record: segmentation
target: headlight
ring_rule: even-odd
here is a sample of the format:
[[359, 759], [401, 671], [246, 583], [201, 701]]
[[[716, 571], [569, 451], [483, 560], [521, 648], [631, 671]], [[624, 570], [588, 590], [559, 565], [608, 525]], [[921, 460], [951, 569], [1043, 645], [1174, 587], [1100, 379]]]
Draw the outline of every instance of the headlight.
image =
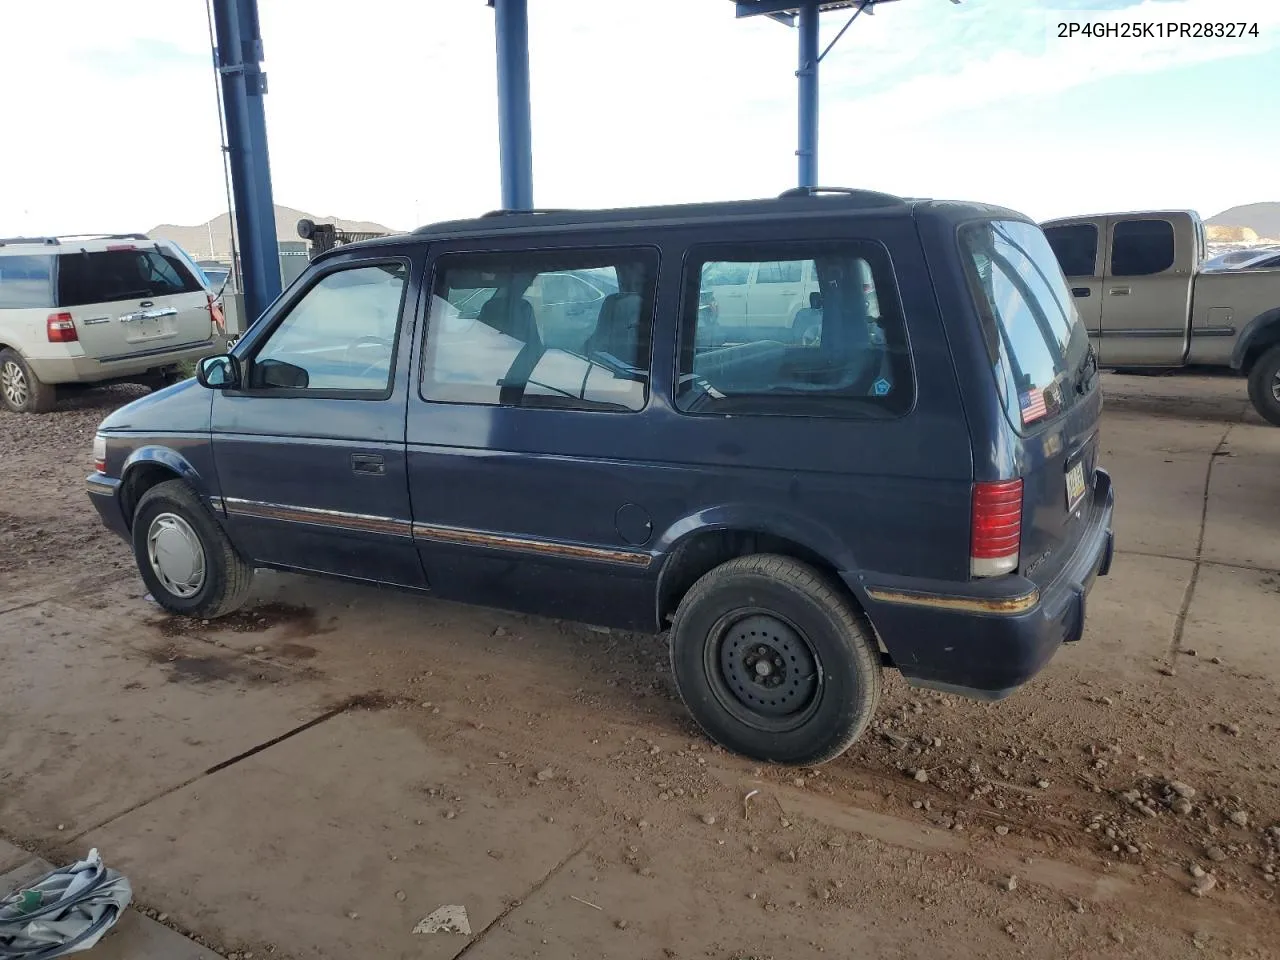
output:
[[100, 433], [95, 435], [93, 443], [93, 455], [94, 471], [101, 473], [106, 473], [106, 459], [107, 439], [105, 435]]

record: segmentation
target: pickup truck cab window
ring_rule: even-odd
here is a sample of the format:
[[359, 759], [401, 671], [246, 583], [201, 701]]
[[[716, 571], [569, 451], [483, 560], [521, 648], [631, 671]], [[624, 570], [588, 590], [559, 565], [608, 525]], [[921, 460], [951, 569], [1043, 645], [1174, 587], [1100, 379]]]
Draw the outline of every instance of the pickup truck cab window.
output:
[[1164, 219], [1133, 219], [1116, 222], [1113, 226], [1111, 260], [1111, 275], [1115, 277], [1148, 276], [1164, 272], [1175, 264], [1175, 236], [1173, 224]]
[[1097, 258], [1099, 242], [1099, 233], [1097, 225], [1086, 223], [1045, 229], [1045, 234], [1061, 266], [1063, 272], [1068, 278], [1097, 276]]

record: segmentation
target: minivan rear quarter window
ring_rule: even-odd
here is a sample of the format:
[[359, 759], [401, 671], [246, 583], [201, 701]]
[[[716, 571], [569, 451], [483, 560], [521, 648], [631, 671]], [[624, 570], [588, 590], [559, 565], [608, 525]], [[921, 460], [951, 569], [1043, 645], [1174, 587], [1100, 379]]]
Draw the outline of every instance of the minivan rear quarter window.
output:
[[178, 256], [159, 249], [123, 249], [95, 252], [74, 252], [58, 256], [58, 306], [69, 307], [108, 302], [148, 299], [202, 291], [203, 287], [191, 270]]
[[1056, 418], [1075, 400], [1074, 379], [1085, 363], [1089, 349], [1087, 333], [1079, 318], [1060, 267], [1043, 232], [1036, 225], [1019, 221], [988, 221], [965, 225], [959, 234], [968, 279], [1001, 397], [1010, 421], [1021, 431], [1034, 431]]
[[695, 248], [686, 258], [676, 408], [687, 414], [750, 414], [881, 419], [905, 414], [913, 405], [914, 391], [907, 335], [887, 252], [875, 242], [842, 242], [735, 245]]

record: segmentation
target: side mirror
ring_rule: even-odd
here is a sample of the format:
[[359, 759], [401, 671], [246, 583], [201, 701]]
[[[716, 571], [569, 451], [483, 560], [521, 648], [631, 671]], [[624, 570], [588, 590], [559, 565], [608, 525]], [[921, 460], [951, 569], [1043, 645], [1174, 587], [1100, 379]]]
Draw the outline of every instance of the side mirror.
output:
[[202, 386], [212, 389], [225, 389], [239, 387], [241, 379], [241, 370], [239, 360], [231, 355], [218, 355], [202, 359], [198, 364], [196, 370], [196, 379]]

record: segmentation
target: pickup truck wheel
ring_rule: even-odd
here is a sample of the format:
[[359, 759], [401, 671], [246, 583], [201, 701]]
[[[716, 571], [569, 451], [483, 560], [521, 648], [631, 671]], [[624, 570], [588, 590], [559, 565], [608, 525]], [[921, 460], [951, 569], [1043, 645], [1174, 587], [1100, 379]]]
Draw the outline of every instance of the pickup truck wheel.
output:
[[143, 495], [135, 511], [132, 526], [132, 540], [136, 559], [143, 581], [158, 604], [169, 612], [185, 616], [211, 619], [231, 613], [243, 604], [252, 585], [253, 568], [242, 559], [208, 508], [191, 488], [180, 479], [159, 483]]
[[731, 559], [700, 578], [681, 601], [672, 623], [670, 656], [677, 690], [696, 721], [716, 743], [756, 759], [790, 764], [817, 764], [838, 756], [862, 733], [875, 712], [881, 694], [881, 665], [871, 628], [864, 617], [823, 574], [807, 564], [786, 556], [758, 554]]
[[23, 358], [14, 350], [6, 348], [0, 351], [0, 400], [7, 409], [16, 413], [46, 413], [54, 408], [57, 398], [56, 386], [41, 382]]
[[1256, 411], [1266, 420], [1273, 425], [1280, 426], [1280, 343], [1268, 349], [1256, 362], [1249, 373], [1248, 387], [1250, 399]]

